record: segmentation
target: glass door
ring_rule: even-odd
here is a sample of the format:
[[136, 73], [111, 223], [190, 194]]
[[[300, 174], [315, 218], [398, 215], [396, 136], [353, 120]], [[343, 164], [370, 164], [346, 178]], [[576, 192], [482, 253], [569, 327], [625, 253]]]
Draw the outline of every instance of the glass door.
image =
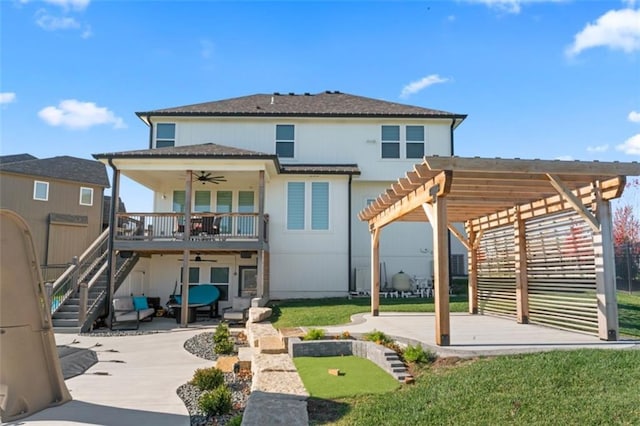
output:
[[239, 291], [238, 295], [241, 297], [257, 297], [257, 266], [239, 266], [239, 274], [240, 278], [239, 283]]

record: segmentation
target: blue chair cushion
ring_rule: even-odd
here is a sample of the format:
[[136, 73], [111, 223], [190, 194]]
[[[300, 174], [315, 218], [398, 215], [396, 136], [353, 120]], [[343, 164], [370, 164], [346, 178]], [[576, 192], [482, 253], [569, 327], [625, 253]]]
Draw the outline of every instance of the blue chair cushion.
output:
[[133, 300], [134, 309], [138, 311], [141, 310], [147, 309], [149, 308], [147, 300], [148, 299], [144, 296], [135, 296], [134, 295]]

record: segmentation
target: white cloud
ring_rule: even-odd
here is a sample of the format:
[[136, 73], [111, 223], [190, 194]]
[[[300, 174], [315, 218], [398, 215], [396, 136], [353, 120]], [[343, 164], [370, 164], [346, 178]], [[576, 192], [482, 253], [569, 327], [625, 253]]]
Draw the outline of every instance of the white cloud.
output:
[[640, 123], [640, 112], [635, 111], [631, 111], [628, 115], [628, 120], [635, 123]]
[[612, 10], [599, 17], [596, 22], [587, 24], [584, 29], [575, 35], [573, 44], [565, 50], [568, 56], [575, 56], [587, 49], [597, 47], [607, 47], [614, 50], [621, 50], [627, 53], [630, 53], [636, 50], [640, 50], [640, 9], [636, 10], [628, 8], [619, 10]]
[[436, 74], [432, 74], [421, 79], [410, 83], [402, 88], [400, 96], [402, 98], [406, 98], [432, 85], [442, 83], [448, 82], [450, 80], [447, 78], [443, 78]]
[[640, 133], [628, 138], [624, 143], [617, 146], [616, 149], [630, 155], [640, 155]]
[[51, 15], [45, 9], [40, 9], [36, 14], [36, 24], [42, 28], [46, 30], [51, 31], [67, 29], [76, 29], [81, 27], [79, 23], [74, 17], [64, 16], [60, 17]]
[[47, 3], [58, 6], [66, 10], [69, 9], [80, 10], [84, 10], [89, 4], [91, 0], [43, 0]]
[[603, 145], [593, 146], [594, 147], [590, 146], [587, 147], [587, 151], [593, 153], [600, 153], [608, 151], [609, 147], [608, 143]]
[[526, 4], [537, 3], [552, 3], [566, 1], [564, 0], [466, 0], [466, 2], [483, 4], [489, 7], [497, 10], [501, 12], [516, 14], [520, 13], [522, 5]]
[[38, 114], [40, 118], [50, 125], [55, 126], [63, 126], [72, 129], [85, 129], [97, 125], [112, 124], [114, 128], [125, 128], [126, 126], [122, 118], [118, 117], [111, 111], [104, 107], [100, 107], [92, 102], [83, 102], [73, 99], [68, 99], [60, 102], [58, 106], [49, 106], [42, 109]]
[[0, 92], [0, 104], [8, 104], [14, 102], [16, 99], [16, 94], [13, 92]]
[[200, 40], [200, 44], [201, 50], [200, 49], [201, 57], [205, 59], [209, 59], [212, 56], [214, 48], [214, 44], [209, 40], [205, 39], [201, 39], [203, 40]]
[[565, 156], [560, 156], [555, 158], [556, 160], [565, 161], [572, 161], [574, 160], [572, 156], [568, 155], [563, 155]]
[[92, 28], [90, 25], [86, 25], [81, 35], [81, 38], [85, 39], [89, 38], [93, 35]]

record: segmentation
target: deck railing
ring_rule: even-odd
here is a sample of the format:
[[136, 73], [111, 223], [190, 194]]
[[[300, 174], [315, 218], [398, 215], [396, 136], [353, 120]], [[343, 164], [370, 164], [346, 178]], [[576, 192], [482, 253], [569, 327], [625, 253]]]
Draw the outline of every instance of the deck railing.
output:
[[[262, 237], [266, 242], [267, 236], [268, 215], [261, 216], [257, 213], [192, 213], [191, 219], [190, 239], [233, 240], [255, 240], [260, 238], [260, 226], [262, 226]], [[116, 221], [118, 225], [115, 234], [115, 240], [144, 240], [148, 241], [161, 240], [183, 240], [185, 229], [186, 218], [184, 213], [118, 213]]]

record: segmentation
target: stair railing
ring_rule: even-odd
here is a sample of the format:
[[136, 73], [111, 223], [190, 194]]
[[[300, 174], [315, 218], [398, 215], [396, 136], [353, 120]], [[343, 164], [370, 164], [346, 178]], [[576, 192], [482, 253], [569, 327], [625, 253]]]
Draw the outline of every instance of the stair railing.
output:
[[107, 228], [79, 257], [74, 257], [72, 263], [54, 283], [46, 285], [51, 311], [53, 315], [77, 289], [80, 283], [100, 274], [95, 273], [102, 268], [106, 268], [109, 229]]

